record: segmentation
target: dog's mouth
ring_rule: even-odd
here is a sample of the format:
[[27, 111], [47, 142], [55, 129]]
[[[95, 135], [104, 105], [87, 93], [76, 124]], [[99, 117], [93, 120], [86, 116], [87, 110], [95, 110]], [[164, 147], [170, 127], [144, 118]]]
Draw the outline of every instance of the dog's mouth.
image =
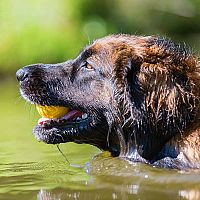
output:
[[39, 141], [43, 141], [43, 142], [52, 144], [63, 143], [76, 140], [78, 137], [78, 141], [82, 135], [87, 133], [92, 127], [93, 125], [93, 117], [89, 114], [82, 112], [78, 110], [74, 110], [66, 107], [52, 106], [44, 106], [36, 105], [36, 107], [39, 113], [42, 117], [38, 120], [38, 124], [36, 126], [33, 131], [35, 136]]
[[[56, 106], [45, 106], [46, 111], [45, 110], [42, 114], [48, 115], [39, 119], [37, 124], [33, 131], [33, 133], [37, 139], [37, 140], [42, 141], [48, 144], [56, 144], [69, 142], [82, 143], [87, 143], [98, 147], [101, 149], [110, 150], [114, 156], [118, 156], [119, 152], [118, 139], [114, 136], [114, 140], [110, 140], [109, 147], [107, 141], [107, 133], [109, 129], [106, 119], [100, 116], [97, 117], [95, 114], [87, 113], [77, 110], [73, 110], [73, 109]], [[39, 106], [39, 107], [43, 109], [43, 106]], [[40, 108], [39, 113], [41, 114]], [[52, 118], [48, 118], [48, 116]]]
[[38, 126], [40, 126], [47, 129], [50, 129], [54, 127], [61, 128], [68, 127], [69, 129], [70, 125], [74, 125], [70, 128], [74, 130], [75, 130], [75, 127], [78, 128], [84, 123], [89, 122], [91, 118], [89, 115], [89, 114], [82, 112], [78, 110], [73, 110], [67, 107], [51, 106], [44, 106], [36, 105], [36, 108], [39, 113], [42, 117], [38, 120]]

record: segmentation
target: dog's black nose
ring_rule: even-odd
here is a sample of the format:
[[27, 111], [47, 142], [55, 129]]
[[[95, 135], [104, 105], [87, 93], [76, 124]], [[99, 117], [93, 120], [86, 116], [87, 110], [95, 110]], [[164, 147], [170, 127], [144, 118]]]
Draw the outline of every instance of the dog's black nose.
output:
[[28, 76], [28, 69], [26, 68], [22, 68], [20, 69], [16, 72], [16, 76], [18, 81], [22, 81], [26, 79]]

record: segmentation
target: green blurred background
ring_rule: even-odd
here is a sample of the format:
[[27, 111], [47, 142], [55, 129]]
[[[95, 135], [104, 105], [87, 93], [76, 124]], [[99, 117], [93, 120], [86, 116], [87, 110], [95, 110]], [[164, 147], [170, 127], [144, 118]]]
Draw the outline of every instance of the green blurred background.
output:
[[0, 0], [0, 72], [1, 78], [10, 75], [14, 75], [16, 69], [28, 64], [40, 62], [49, 63], [61, 62], [65, 60], [76, 56], [81, 48], [96, 38], [115, 33], [124, 33], [150, 35], [150, 34], [166, 36], [178, 42], [184, 42], [193, 48], [195, 51], [199, 49], [200, 35], [200, 0], [121, 0]]

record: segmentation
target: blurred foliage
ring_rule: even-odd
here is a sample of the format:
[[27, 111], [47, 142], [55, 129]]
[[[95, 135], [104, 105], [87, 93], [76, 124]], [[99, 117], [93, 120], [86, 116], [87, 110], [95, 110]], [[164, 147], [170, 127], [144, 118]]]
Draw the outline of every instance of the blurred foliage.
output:
[[185, 42], [191, 46], [197, 51], [199, 47], [200, 37], [200, 0], [115, 0], [22, 0], [0, 0], [0, 7], [0, 74], [8, 74], [13, 73], [19, 68], [25, 65], [38, 62], [49, 63], [61, 62], [72, 57], [76, 56], [82, 47], [91, 42], [96, 38], [115, 33], [124, 33], [150, 35], [151, 34], [166, 36], [171, 38], [178, 42]]

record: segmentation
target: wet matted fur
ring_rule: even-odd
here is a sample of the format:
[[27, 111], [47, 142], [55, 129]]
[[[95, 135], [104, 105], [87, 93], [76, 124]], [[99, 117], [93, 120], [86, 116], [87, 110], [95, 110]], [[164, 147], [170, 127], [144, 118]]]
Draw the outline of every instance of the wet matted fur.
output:
[[34, 134], [38, 140], [52, 144], [69, 142], [72, 141], [78, 143], [88, 143], [96, 146], [103, 150], [109, 150], [113, 156], [119, 156], [134, 161], [138, 161], [152, 164], [158, 166], [174, 168], [200, 168], [200, 71], [198, 59], [186, 47], [178, 45], [167, 39], [151, 36], [112, 35], [95, 41], [84, 49], [77, 58], [63, 63], [53, 64], [38, 64], [26, 66], [17, 72], [17, 77], [20, 83], [20, 90], [23, 97], [27, 100], [34, 104], [45, 105], [64, 106], [68, 107], [72, 110], [77, 110], [88, 114], [86, 118], [73, 121], [66, 121], [64, 122], [52, 120], [44, 125], [37, 125], [34, 129]]

